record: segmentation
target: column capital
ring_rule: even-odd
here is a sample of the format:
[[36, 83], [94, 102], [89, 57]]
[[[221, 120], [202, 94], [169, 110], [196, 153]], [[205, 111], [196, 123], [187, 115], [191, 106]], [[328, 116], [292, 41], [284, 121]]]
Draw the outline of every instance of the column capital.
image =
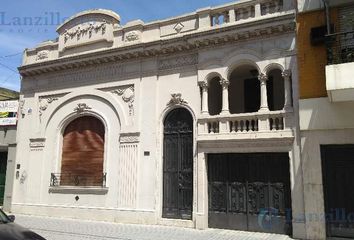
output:
[[265, 83], [268, 79], [268, 76], [266, 74], [262, 73], [258, 76], [258, 78], [261, 83]]
[[290, 78], [291, 76], [291, 70], [289, 69], [285, 70], [282, 72], [282, 77], [285, 78]]
[[221, 78], [219, 82], [220, 84], [223, 88], [227, 88], [230, 84], [230, 81], [228, 79], [222, 78]]
[[204, 90], [206, 90], [208, 87], [208, 82], [204, 81], [199, 81], [201, 82], [198, 82], [199, 87], [200, 87]]

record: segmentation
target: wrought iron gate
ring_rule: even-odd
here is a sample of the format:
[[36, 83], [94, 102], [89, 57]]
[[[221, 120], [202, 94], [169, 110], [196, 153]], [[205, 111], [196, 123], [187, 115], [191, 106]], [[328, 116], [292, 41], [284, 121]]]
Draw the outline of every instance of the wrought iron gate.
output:
[[327, 229], [327, 233], [328, 237], [336, 237], [352, 239], [354, 238], [354, 195], [352, 192], [354, 188], [354, 145], [325, 145], [321, 147], [322, 167], [323, 175], [324, 195]]
[[209, 206], [209, 226], [215, 228], [234, 229], [241, 230], [291, 234], [291, 208], [290, 185], [290, 173], [288, 153], [253, 153], [251, 154], [212, 154], [208, 155]]
[[191, 219], [192, 215], [193, 187], [193, 119], [190, 113], [185, 108], [177, 108], [169, 113], [166, 118], [164, 124], [163, 175], [163, 217], [170, 218]]

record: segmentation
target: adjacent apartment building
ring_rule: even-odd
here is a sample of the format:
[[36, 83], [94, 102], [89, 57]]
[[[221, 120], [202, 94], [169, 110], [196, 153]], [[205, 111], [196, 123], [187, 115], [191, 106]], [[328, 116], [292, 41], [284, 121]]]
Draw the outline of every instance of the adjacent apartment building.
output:
[[16, 135], [17, 115], [19, 103], [18, 99], [20, 94], [17, 92], [2, 88], [0, 88], [0, 205], [4, 210], [9, 211], [11, 207], [13, 186], [15, 170], [16, 144]]
[[354, 80], [354, 1], [331, 0], [327, 1], [303, 1], [298, 1], [299, 14], [297, 16], [297, 40], [299, 75], [299, 99], [301, 142], [301, 154], [303, 167], [304, 198], [306, 217], [306, 230], [308, 239], [324, 239], [328, 237], [354, 237], [354, 195], [352, 191], [354, 187]]

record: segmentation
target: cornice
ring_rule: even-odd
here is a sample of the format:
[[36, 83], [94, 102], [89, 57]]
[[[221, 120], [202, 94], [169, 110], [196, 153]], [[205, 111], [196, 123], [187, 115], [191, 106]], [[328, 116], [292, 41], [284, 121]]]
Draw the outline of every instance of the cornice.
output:
[[33, 76], [50, 72], [54, 72], [71, 69], [77, 69], [82, 67], [113, 62], [120, 62], [133, 59], [157, 57], [186, 52], [205, 48], [212, 47], [244, 41], [275, 36], [282, 34], [291, 33], [295, 32], [294, 12], [270, 18], [253, 21], [241, 24], [231, 24], [214, 27], [200, 31], [184, 33], [177, 37], [162, 39], [150, 42], [142, 43], [104, 50], [87, 53], [50, 60], [22, 66], [17, 68], [22, 76]]

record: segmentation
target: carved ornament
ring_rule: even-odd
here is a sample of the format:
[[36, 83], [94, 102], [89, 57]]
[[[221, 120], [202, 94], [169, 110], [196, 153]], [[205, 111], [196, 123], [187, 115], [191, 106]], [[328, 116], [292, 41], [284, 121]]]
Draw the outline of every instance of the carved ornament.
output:
[[64, 43], [66, 43], [68, 39], [72, 39], [77, 38], [75, 39], [80, 40], [82, 36], [87, 35], [88, 33], [89, 38], [91, 38], [93, 33], [98, 34], [100, 31], [102, 35], [104, 35], [106, 31], [106, 25], [107, 23], [105, 19], [103, 19], [102, 23], [89, 23], [85, 25], [81, 26], [78, 26], [76, 29], [72, 30], [68, 30], [66, 29], [64, 33]]
[[126, 35], [126, 37], [125, 41], [127, 42], [131, 42], [139, 40], [140, 36], [139, 38], [139, 33], [136, 31], [130, 31], [132, 32], [128, 32]]
[[134, 87], [133, 85], [129, 85], [127, 86], [121, 87], [117, 89], [111, 91], [112, 93], [122, 97], [122, 100], [128, 104], [129, 110], [129, 114], [130, 116], [134, 115], [134, 100], [135, 96]]
[[37, 54], [36, 60], [38, 60], [36, 61], [43, 60], [49, 58], [49, 51], [47, 50], [41, 50], [43, 51], [39, 51]]
[[138, 143], [139, 141], [140, 133], [136, 132], [137, 133], [122, 133], [120, 136], [120, 143]]
[[74, 112], [79, 113], [85, 112], [86, 111], [91, 109], [93, 108], [89, 107], [86, 103], [79, 103], [75, 109], [74, 107]]
[[171, 98], [169, 102], [167, 104], [168, 106], [172, 105], [183, 104], [189, 104], [182, 98], [182, 94], [180, 93], [174, 93], [176, 94], [171, 94]]

